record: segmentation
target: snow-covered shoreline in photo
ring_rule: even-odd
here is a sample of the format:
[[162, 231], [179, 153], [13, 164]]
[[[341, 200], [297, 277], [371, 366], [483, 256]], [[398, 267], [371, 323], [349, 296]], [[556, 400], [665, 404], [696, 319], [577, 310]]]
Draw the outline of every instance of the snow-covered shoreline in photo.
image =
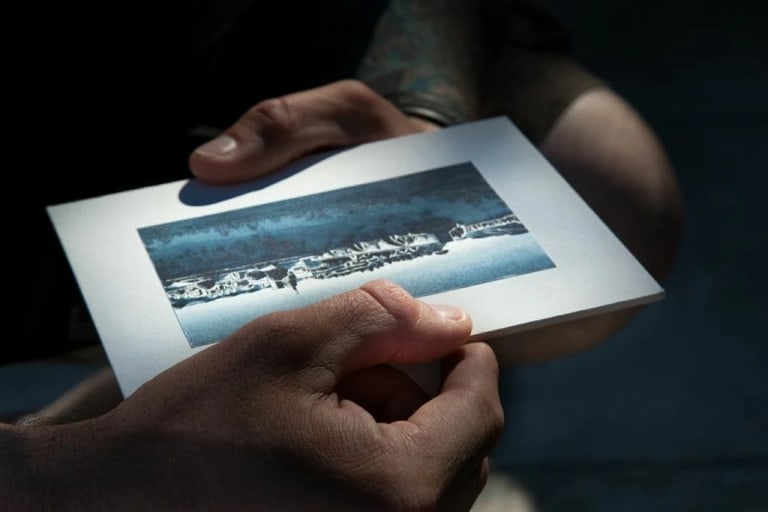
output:
[[356, 288], [373, 279], [386, 279], [397, 283], [416, 297], [425, 296], [554, 267], [552, 262], [530, 233], [464, 240], [446, 243], [447, 253], [430, 255], [410, 260], [394, 262], [372, 271], [359, 272], [329, 279], [306, 279], [298, 283], [298, 293], [289, 287], [277, 290], [267, 289], [219, 299], [210, 302], [191, 304], [175, 310], [177, 318], [192, 347], [202, 346], [221, 340], [252, 319], [272, 312], [302, 307], [336, 294]]

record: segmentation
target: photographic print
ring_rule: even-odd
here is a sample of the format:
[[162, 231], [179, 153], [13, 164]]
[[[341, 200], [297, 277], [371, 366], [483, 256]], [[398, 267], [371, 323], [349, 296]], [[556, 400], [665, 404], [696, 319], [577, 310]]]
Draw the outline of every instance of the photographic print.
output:
[[380, 278], [394, 281], [417, 298], [556, 267], [517, 215], [493, 190], [472, 163], [468, 162], [403, 176], [286, 200], [137, 229], [190, 347], [198, 347], [217, 342], [253, 318], [279, 310], [300, 307]]
[[162, 371], [197, 352], [206, 350], [258, 316], [308, 305], [379, 278], [393, 281], [424, 301], [457, 305], [472, 317], [471, 338], [504, 345], [526, 330], [662, 300], [664, 290], [552, 165], [507, 117], [496, 117], [422, 133], [359, 144], [307, 162], [297, 162], [265, 178], [231, 186], [210, 186], [190, 178], [46, 207], [125, 397]]

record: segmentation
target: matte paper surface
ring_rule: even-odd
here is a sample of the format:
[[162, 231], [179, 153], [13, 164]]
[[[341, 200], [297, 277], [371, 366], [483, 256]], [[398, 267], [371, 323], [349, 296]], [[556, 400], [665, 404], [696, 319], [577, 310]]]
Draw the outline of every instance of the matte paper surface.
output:
[[528, 140], [506, 118], [496, 118], [425, 133], [370, 143], [307, 159], [259, 181], [228, 187], [211, 187], [191, 179], [48, 207], [48, 212], [59, 235], [124, 394], [130, 394], [145, 381], [184, 358], [220, 340], [251, 319], [270, 312], [302, 306], [359, 286], [373, 279], [390, 279], [426, 302], [458, 304], [473, 317], [473, 337], [492, 338], [548, 324], [658, 300], [664, 291]]

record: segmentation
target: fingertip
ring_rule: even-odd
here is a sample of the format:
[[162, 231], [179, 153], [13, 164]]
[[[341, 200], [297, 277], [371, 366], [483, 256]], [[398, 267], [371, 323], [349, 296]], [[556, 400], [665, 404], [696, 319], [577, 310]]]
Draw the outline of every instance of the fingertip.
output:
[[498, 360], [495, 352], [489, 344], [483, 341], [474, 341], [463, 345], [461, 353], [454, 353], [447, 357], [448, 365], [456, 366], [461, 360], [468, 361], [468, 365], [483, 368], [482, 373], [491, 377], [491, 380], [497, 381], [500, 372]]
[[374, 279], [362, 285], [360, 288], [377, 297], [380, 293], [392, 295], [407, 299], [413, 299], [412, 295], [400, 285], [392, 281], [384, 279]]
[[264, 174], [262, 158], [264, 151], [264, 142], [262, 137], [257, 133], [238, 123], [217, 137], [199, 146], [190, 154], [188, 163], [190, 170], [194, 176], [203, 181], [216, 184], [226, 184], [245, 181], [256, 178]]
[[472, 355], [481, 359], [494, 366], [498, 367], [498, 362], [494, 351], [488, 342], [478, 340], [467, 344], [464, 348]]
[[498, 400], [499, 363], [493, 350], [487, 343], [480, 341], [474, 341], [465, 344], [461, 347], [441, 360], [441, 372], [444, 378], [441, 393], [456, 391], [478, 397], [485, 397], [488, 413], [498, 409], [486, 399]]
[[204, 158], [210, 158], [215, 159], [226, 158], [232, 155], [238, 148], [238, 141], [229, 134], [224, 133], [208, 141], [195, 149], [194, 153]]
[[363, 285], [345, 300], [355, 297], [359, 308], [366, 311], [364, 317], [358, 319], [360, 323], [356, 328], [370, 341], [357, 354], [354, 365], [358, 367], [370, 364], [420, 364], [438, 360], [449, 354], [468, 341], [471, 331], [471, 321], [468, 314], [457, 308], [450, 306], [436, 308], [415, 298], [406, 290], [394, 282], [383, 280], [374, 280]]
[[[442, 360], [444, 380], [441, 391], [412, 415], [408, 420], [450, 452], [451, 456], [461, 458], [465, 461], [487, 456], [503, 432], [504, 426], [504, 412], [499, 394], [497, 366], [492, 350], [484, 342], [472, 342], [464, 345]], [[481, 480], [486, 469], [478, 467]], [[461, 447], [460, 452], [454, 447]]]
[[190, 154], [188, 163], [191, 173], [197, 178], [208, 183], [222, 184], [237, 181], [236, 173], [233, 173], [233, 168], [237, 169], [235, 164], [239, 160], [238, 155], [241, 149], [239, 142], [229, 135], [223, 134], [218, 137], [207, 142], [197, 148]]

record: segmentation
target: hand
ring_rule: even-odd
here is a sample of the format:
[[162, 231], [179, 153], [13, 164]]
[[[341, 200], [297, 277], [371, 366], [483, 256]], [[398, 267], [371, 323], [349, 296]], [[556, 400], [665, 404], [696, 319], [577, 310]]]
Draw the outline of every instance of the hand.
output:
[[[179, 363], [141, 387], [112, 412], [90, 421], [21, 431], [28, 452], [41, 456], [22, 473], [32, 482], [51, 484], [45, 490], [21, 485], [30, 494], [0, 488], [0, 497], [55, 500], [58, 511], [91, 506], [111, 510], [230, 510], [469, 510], [484, 484], [487, 473], [486, 457], [501, 430], [503, 419], [497, 388], [498, 366], [491, 350], [483, 343], [466, 343], [472, 322], [462, 311], [449, 307], [435, 308], [416, 300], [392, 283], [377, 281], [300, 310], [272, 314], [252, 321], [227, 339]], [[431, 399], [411, 380], [386, 364], [411, 364], [430, 361], [444, 358], [442, 391]]]
[[360, 81], [345, 80], [316, 88], [264, 101], [255, 105], [221, 135], [200, 147], [191, 154], [189, 161], [191, 171], [197, 178], [210, 183], [231, 183], [253, 179], [276, 170], [302, 156], [315, 151], [438, 129], [436, 125], [404, 114], [395, 106]]

